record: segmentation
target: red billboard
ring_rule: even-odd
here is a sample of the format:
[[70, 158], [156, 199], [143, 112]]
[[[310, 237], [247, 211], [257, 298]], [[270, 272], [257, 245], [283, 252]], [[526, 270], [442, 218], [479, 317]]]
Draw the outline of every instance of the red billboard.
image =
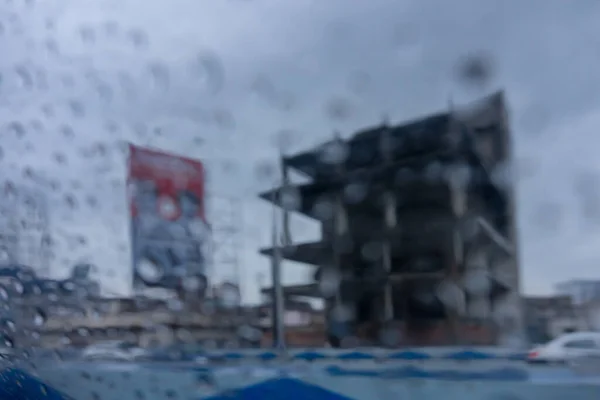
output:
[[206, 255], [204, 250], [210, 239], [208, 226], [205, 219], [204, 198], [205, 187], [203, 164], [199, 161], [145, 148], [129, 145], [129, 158], [128, 193], [131, 217], [134, 276], [134, 287], [140, 289], [147, 287], [162, 287], [173, 288], [179, 285], [184, 277], [192, 275], [206, 275]]

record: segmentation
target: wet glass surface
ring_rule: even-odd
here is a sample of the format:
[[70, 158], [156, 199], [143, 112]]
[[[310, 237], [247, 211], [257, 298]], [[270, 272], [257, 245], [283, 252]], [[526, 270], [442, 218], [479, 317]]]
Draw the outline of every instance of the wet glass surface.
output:
[[548, 396], [593, 396], [598, 387], [600, 339], [600, 278], [597, 271], [598, 167], [596, 160], [597, 25], [600, 9], [594, 2], [560, 2], [423, 1], [125, 0], [0, 0], [0, 398], [69, 396], [75, 399], [249, 397], [285, 392], [302, 397], [380, 398], [460, 396], [521, 399]]

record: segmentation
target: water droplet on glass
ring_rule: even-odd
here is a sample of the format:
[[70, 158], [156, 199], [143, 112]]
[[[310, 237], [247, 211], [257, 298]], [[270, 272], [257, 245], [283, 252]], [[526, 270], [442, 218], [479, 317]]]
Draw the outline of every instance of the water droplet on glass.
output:
[[34, 314], [33, 323], [36, 326], [42, 326], [46, 321], [46, 314], [43, 310], [39, 309], [37, 309]]
[[312, 210], [312, 214], [318, 219], [323, 220], [328, 220], [332, 218], [334, 214], [334, 207], [333, 202], [328, 199], [320, 199], [315, 202]]
[[12, 281], [11, 283], [11, 287], [14, 292], [19, 295], [22, 295], [24, 292], [24, 286], [21, 282], [17, 281]]
[[347, 202], [351, 204], [357, 204], [363, 201], [367, 197], [368, 193], [368, 186], [363, 183], [351, 183], [344, 188], [344, 197]]
[[320, 154], [319, 154], [321, 162], [332, 165], [341, 164], [345, 162], [348, 156], [349, 152], [348, 145], [344, 142], [340, 140], [336, 140], [324, 145], [321, 150]]
[[262, 336], [262, 332], [258, 329], [248, 325], [242, 325], [242, 326], [238, 328], [237, 333], [238, 336], [243, 339], [254, 342], [260, 340]]
[[337, 322], [347, 322], [353, 320], [354, 316], [354, 311], [350, 306], [343, 304], [339, 304], [334, 306], [331, 312], [331, 319]]
[[209, 53], [204, 53], [199, 55], [192, 65], [191, 72], [194, 78], [199, 80], [203, 87], [205, 87], [212, 95], [220, 92], [224, 85], [225, 81], [225, 75], [224, 68], [220, 60], [216, 55]]
[[8, 301], [10, 298], [10, 297], [9, 293], [7, 289], [3, 287], [0, 287], [0, 300], [4, 301]]
[[354, 110], [352, 104], [348, 100], [339, 98], [341, 99], [334, 99], [329, 102], [326, 107], [327, 115], [331, 118], [335, 120], [344, 120], [350, 117]]
[[490, 55], [483, 52], [471, 54], [461, 60], [458, 66], [457, 73], [458, 79], [464, 84], [472, 86], [482, 86], [488, 83], [492, 77], [493, 73], [493, 63]]
[[490, 278], [488, 275], [487, 271], [481, 268], [477, 268], [466, 272], [463, 278], [463, 286], [465, 290], [471, 294], [478, 295], [484, 295], [489, 293], [490, 287]]
[[370, 241], [361, 247], [361, 255], [364, 260], [370, 262], [374, 262], [380, 260], [382, 256], [383, 252], [383, 248], [382, 243], [374, 241]]
[[142, 259], [138, 264], [137, 268], [137, 272], [144, 281], [151, 283], [158, 282], [162, 278], [163, 274], [162, 268], [154, 262], [150, 260], [146, 259]]
[[467, 187], [471, 179], [471, 171], [469, 167], [465, 165], [457, 164], [459, 165], [452, 165], [446, 169], [446, 173], [447, 181], [455, 188], [463, 190]]
[[330, 297], [336, 294], [339, 288], [341, 281], [341, 277], [338, 271], [329, 267], [325, 267], [320, 270], [319, 276], [319, 280], [318, 284], [320, 293], [325, 297]]
[[297, 210], [301, 207], [302, 201], [301, 197], [300, 192], [297, 188], [293, 187], [286, 187], [281, 190], [280, 195], [280, 206], [286, 210], [293, 211]]

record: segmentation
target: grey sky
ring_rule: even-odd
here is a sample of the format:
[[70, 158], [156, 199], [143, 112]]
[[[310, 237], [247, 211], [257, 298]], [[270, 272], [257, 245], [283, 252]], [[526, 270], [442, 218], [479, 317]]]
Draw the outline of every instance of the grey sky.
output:
[[[557, 0], [503, 1], [298, 0], [294, 1], [260, 0], [59, 0], [37, 1], [14, 0], [0, 5], [0, 120], [2, 124], [3, 176], [36, 186], [56, 179], [62, 189], [48, 190], [52, 207], [53, 232], [56, 239], [54, 274], [65, 275], [64, 260], [87, 259], [99, 265], [110, 291], [126, 293], [130, 276], [124, 181], [126, 165], [118, 144], [123, 141], [160, 148], [205, 160], [209, 169], [211, 191], [240, 197], [244, 203], [244, 247], [239, 256], [244, 280], [249, 281], [268, 269], [268, 261], [256, 255], [256, 247], [269, 244], [269, 212], [253, 195], [270, 185], [255, 172], [258, 164], [275, 160], [278, 131], [293, 131], [292, 149], [299, 149], [330, 137], [334, 129], [346, 134], [379, 121], [386, 114], [394, 123], [446, 108], [450, 94], [456, 102], [466, 101], [503, 86], [510, 102], [518, 180], [518, 200], [524, 286], [527, 293], [547, 293], [556, 281], [576, 277], [597, 277], [600, 220], [586, 222], [581, 210], [595, 211], [598, 167], [596, 129], [600, 122], [599, 28], [600, 4], [590, 1], [566, 2]], [[495, 76], [486, 88], [471, 90], [455, 79], [456, 67], [465, 56], [484, 51], [492, 56]], [[287, 281], [303, 279], [309, 269], [291, 265], [284, 274]], [[296, 240], [316, 238], [313, 225], [305, 222]], [[41, 178], [36, 182], [19, 171], [29, 165]], [[256, 300], [255, 284], [247, 284], [247, 299]], [[70, 207], [65, 196], [75, 197], [78, 207]]]

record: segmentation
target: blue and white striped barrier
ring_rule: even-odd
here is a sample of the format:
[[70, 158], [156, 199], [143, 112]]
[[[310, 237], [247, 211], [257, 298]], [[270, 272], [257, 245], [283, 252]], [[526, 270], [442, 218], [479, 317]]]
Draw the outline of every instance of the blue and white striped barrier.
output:
[[197, 363], [118, 363], [73, 361], [40, 363], [28, 374], [16, 369], [8, 369], [0, 373], [0, 400], [51, 399], [95, 400], [117, 398], [121, 400], [164, 399], [263, 399], [267, 398], [312, 399], [395, 400], [399, 398], [489, 399], [536, 400], [573, 398], [588, 400], [600, 399], [600, 376], [581, 376], [566, 367], [534, 367], [522, 362], [515, 362], [511, 352], [496, 349], [492, 352], [475, 349], [449, 351], [442, 349], [427, 349], [396, 351], [380, 349], [347, 351], [323, 349], [318, 351], [291, 351], [284, 355], [263, 351], [211, 352], [204, 366]]
[[477, 361], [488, 360], [521, 361], [526, 359], [527, 353], [522, 351], [516, 351], [509, 349], [487, 348], [478, 348], [450, 349], [446, 348], [432, 349], [421, 348], [394, 350], [372, 348], [343, 350], [335, 349], [292, 349], [285, 352], [258, 350], [233, 351], [229, 350], [203, 352], [196, 354], [209, 360], [242, 362], [247, 361], [254, 362], [258, 360], [263, 361], [281, 360], [292, 361], [347, 361], [354, 362], [363, 360], [378, 361], [405, 360], [410, 361], [442, 360], [457, 361]]

